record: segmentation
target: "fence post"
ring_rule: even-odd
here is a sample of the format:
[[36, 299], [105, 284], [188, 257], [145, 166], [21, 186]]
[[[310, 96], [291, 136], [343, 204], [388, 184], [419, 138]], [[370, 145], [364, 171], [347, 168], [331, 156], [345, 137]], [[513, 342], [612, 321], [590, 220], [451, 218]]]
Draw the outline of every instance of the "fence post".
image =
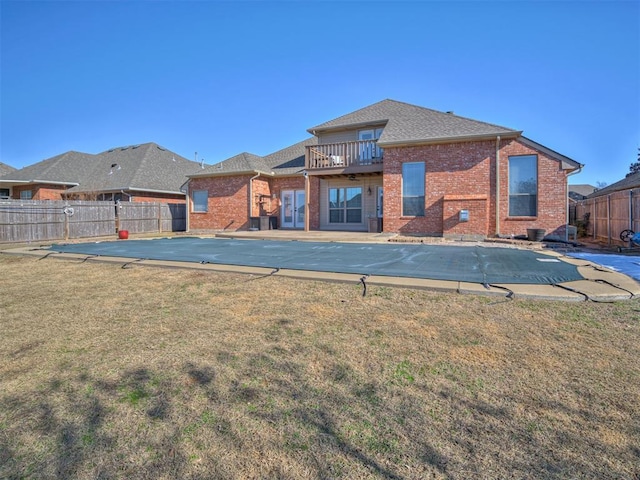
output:
[[157, 203], [158, 209], [158, 213], [157, 217], [158, 221], [158, 232], [161, 233], [162, 231], [162, 205], [161, 203]]
[[629, 229], [633, 231], [633, 189], [630, 189], [629, 192]]
[[608, 245], [611, 245], [611, 194], [607, 195], [607, 229]]
[[593, 238], [595, 241], [596, 237], [596, 231], [597, 227], [596, 216], [596, 202], [595, 198], [593, 198], [592, 203], [592, 214], [593, 212], [592, 218], [592, 222]]
[[64, 239], [65, 241], [69, 240], [69, 216], [65, 210], [64, 212], [65, 208], [63, 211], [64, 219]]

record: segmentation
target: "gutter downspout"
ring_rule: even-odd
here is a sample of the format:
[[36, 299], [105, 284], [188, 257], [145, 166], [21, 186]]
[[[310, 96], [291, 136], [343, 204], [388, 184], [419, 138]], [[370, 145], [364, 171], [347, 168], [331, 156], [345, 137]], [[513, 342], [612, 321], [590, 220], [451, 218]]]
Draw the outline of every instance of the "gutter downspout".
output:
[[[585, 164], [580, 164], [579, 168], [576, 170], [567, 174], [566, 179], [565, 189], [566, 203], [566, 219], [564, 240], [567, 242], [569, 241], [568, 237], [569, 215], [569, 208], [568, 185], [569, 176], [571, 176], [580, 173]], [[576, 242], [577, 240], [577, 234], [576, 236]]]
[[496, 237], [500, 237], [500, 168], [499, 164], [500, 158], [500, 143], [501, 137], [498, 135], [496, 138], [496, 234], [495, 232]]
[[189, 178], [185, 185], [185, 189], [186, 193], [185, 194], [185, 232], [190, 232], [190, 219], [191, 205], [189, 185], [191, 179]]
[[249, 196], [248, 215], [248, 219], [249, 225], [251, 220], [250, 219], [252, 215], [253, 197], [253, 192], [252, 185], [253, 181], [262, 175], [259, 171], [257, 174], [249, 179]]

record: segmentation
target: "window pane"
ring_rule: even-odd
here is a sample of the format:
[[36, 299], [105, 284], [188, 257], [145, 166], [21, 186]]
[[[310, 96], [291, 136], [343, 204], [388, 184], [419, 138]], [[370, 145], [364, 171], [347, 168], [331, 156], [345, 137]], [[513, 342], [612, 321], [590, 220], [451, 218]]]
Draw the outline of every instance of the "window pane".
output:
[[362, 189], [363, 188], [359, 187], [346, 188], [346, 205], [348, 208], [361, 207], [362, 205]]
[[403, 212], [403, 216], [424, 216], [425, 210], [425, 166], [424, 162], [403, 163], [402, 176]]
[[24, 200], [28, 200], [32, 199], [32, 191], [30, 190], [24, 190], [20, 191], [20, 199]]
[[329, 215], [329, 222], [332, 223], [344, 223], [344, 210], [330, 210]]
[[509, 216], [537, 216], [537, 155], [509, 156]]
[[193, 190], [193, 212], [208, 212], [208, 190]]
[[362, 215], [362, 210], [360, 209], [348, 209], [347, 212], [346, 222], [349, 223], [361, 223]]
[[343, 200], [344, 196], [342, 190], [337, 188], [329, 188], [329, 208], [338, 208], [343, 206]]

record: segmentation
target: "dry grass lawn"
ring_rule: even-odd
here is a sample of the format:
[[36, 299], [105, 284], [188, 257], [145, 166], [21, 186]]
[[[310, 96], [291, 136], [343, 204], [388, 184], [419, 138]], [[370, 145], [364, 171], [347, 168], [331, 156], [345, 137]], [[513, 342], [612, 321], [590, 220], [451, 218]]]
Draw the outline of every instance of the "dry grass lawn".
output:
[[523, 301], [370, 286], [364, 298], [361, 286], [289, 279], [154, 268], [8, 256], [0, 256], [0, 478], [299, 479], [500, 479], [640, 479], [640, 304], [637, 300], [611, 304]]

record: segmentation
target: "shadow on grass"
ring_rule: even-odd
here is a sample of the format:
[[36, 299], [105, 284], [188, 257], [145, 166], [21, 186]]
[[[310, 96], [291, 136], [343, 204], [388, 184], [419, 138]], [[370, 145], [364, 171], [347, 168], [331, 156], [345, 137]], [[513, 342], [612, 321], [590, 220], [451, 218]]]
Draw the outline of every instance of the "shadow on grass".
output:
[[[267, 352], [239, 358], [233, 355], [219, 355], [216, 364], [191, 361], [177, 369], [137, 368], [107, 378], [62, 373], [36, 389], [0, 397], [0, 477], [5, 478], [228, 478], [232, 477], [271, 478], [466, 478], [520, 474], [532, 478], [565, 478], [572, 475], [588, 478], [632, 478], [628, 472], [598, 461], [598, 455], [612, 448], [598, 443], [589, 445], [593, 457], [569, 454], [572, 448], [584, 450], [584, 441], [577, 434], [538, 425], [519, 425], [514, 405], [527, 405], [531, 400], [521, 398], [500, 408], [479, 399], [460, 379], [442, 379], [436, 376], [417, 386], [406, 368], [390, 373], [385, 381], [372, 380], [339, 363], [326, 367], [324, 382], [310, 380], [303, 365], [290, 359], [285, 349], [274, 349], [272, 353]], [[586, 414], [557, 403], [551, 407], [577, 417]], [[632, 459], [639, 457], [637, 446], [618, 453]], [[564, 448], [549, 452], [549, 437]]]

